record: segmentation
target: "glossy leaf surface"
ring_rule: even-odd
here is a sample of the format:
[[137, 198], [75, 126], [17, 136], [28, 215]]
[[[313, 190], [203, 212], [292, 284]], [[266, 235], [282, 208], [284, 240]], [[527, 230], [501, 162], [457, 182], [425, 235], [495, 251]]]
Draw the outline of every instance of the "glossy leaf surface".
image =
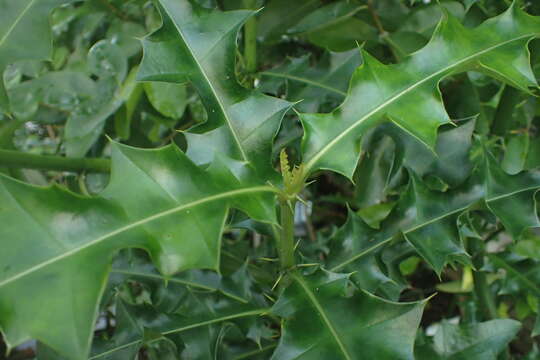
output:
[[445, 321], [440, 324], [438, 329], [434, 336], [432, 350], [419, 351], [416, 358], [419, 360], [439, 359], [466, 360], [464, 359], [487, 360], [496, 359], [498, 354], [502, 351], [510, 340], [516, 335], [520, 328], [519, 322], [507, 319], [499, 319], [480, 323], [455, 325]]
[[[141, 247], [147, 249], [162, 273], [169, 274], [191, 268], [217, 268], [222, 228], [230, 206], [237, 206], [261, 221], [274, 221], [273, 195], [270, 187], [251, 183], [244, 165], [217, 159], [207, 170], [200, 169], [174, 146], [156, 150], [142, 150], [114, 144], [112, 177], [109, 185], [99, 198], [86, 198], [75, 195], [59, 187], [45, 188], [33, 187], [4, 177], [0, 179], [1, 199], [0, 217], [6, 226], [2, 228], [2, 238], [13, 238], [12, 246], [5, 247], [1, 255], [2, 271], [0, 281], [0, 323], [9, 343], [15, 345], [32, 338], [37, 338], [65, 356], [75, 359], [84, 359], [88, 351], [98, 304], [108, 275], [111, 258], [115, 251], [124, 247]], [[34, 301], [36, 297], [50, 304], [36, 312]], [[58, 320], [58, 326], [53, 333], [47, 324]], [[17, 260], [16, 254], [24, 250], [27, 255], [23, 260]], [[138, 179], [126, 185], [125, 178]], [[54, 297], [55, 293], [67, 294], [61, 298]], [[74, 312], [65, 312], [65, 308], [73, 308]]]
[[194, 127], [186, 135], [189, 143], [188, 155], [198, 163], [205, 164], [211, 162], [213, 152], [224, 153], [234, 159], [250, 163], [261, 174], [272, 172], [269, 157], [271, 153], [271, 143], [279, 127], [281, 119], [291, 104], [285, 101], [243, 88], [235, 80], [235, 49], [237, 32], [248, 17], [253, 15], [252, 11], [241, 10], [225, 12], [205, 9], [190, 1], [159, 0], [159, 7], [163, 22], [162, 27], [143, 40], [144, 56], [138, 76], [139, 80], [174, 82], [178, 83], [189, 82], [195, 87], [205, 106], [208, 116], [207, 122]]
[[328, 114], [300, 114], [305, 131], [303, 142], [303, 154], [306, 165], [306, 175], [320, 169], [332, 170], [351, 178], [359, 156], [357, 141], [366, 130], [386, 117], [430, 147], [434, 147], [438, 127], [450, 121], [442, 102], [438, 84], [443, 78], [455, 73], [470, 70], [482, 71], [523, 90], [538, 86], [530, 67], [526, 46], [529, 41], [540, 34], [540, 20], [525, 13], [516, 6], [512, 6], [506, 12], [473, 29], [466, 28], [450, 15], [445, 14], [428, 45], [396, 65], [384, 65], [363, 50], [364, 63], [357, 70], [352, 78], [347, 98], [339, 108]]
[[[52, 10], [61, 5], [71, 0], [23, 0], [19, 1], [3, 0], [0, 3], [0, 42], [0, 108], [6, 111], [8, 110], [8, 99], [5, 87], [3, 76], [4, 71], [8, 65], [20, 60], [46, 60], [51, 58], [52, 52], [52, 37], [50, 27], [49, 16]], [[35, 41], [35, 33], [40, 35], [40, 41]]]
[[461, 243], [457, 227], [457, 217], [471, 206], [484, 200], [488, 208], [500, 219], [510, 233], [516, 238], [527, 228], [538, 226], [538, 219], [535, 209], [534, 193], [540, 188], [540, 179], [537, 171], [525, 172], [515, 175], [509, 175], [503, 172], [491, 154], [485, 153], [484, 162], [478, 166], [468, 181], [454, 190], [443, 192], [431, 190], [411, 171], [408, 187], [388, 217], [380, 225], [381, 231], [376, 231], [365, 226], [360, 238], [366, 239], [359, 241], [351, 240], [336, 244], [329, 265], [335, 271], [362, 257], [371, 251], [388, 243], [401, 234], [432, 267], [437, 273], [441, 271], [445, 263], [450, 260], [466, 261], [467, 254]]
[[313, 275], [305, 277], [299, 274], [292, 275], [293, 283], [287, 288], [272, 309], [273, 313], [284, 318], [282, 338], [272, 357], [276, 360], [297, 359], [363, 359], [367, 358], [388, 359], [413, 359], [413, 343], [425, 302], [409, 303], [396, 303], [383, 300], [365, 292], [353, 288], [348, 295], [348, 275], [340, 274], [320, 270]]

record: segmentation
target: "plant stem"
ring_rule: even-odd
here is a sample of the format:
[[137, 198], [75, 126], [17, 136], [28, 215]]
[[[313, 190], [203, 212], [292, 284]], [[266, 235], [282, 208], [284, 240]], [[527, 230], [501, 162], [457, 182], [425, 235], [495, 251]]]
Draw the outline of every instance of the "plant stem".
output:
[[0, 167], [17, 168], [27, 168], [47, 170], [66, 171], [72, 171], [76, 172], [86, 170], [86, 171], [101, 172], [105, 173], [110, 171], [110, 160], [99, 158], [73, 158], [54, 156], [40, 155], [27, 153], [16, 151], [0, 149]]
[[[257, 70], [257, 20], [255, 16], [251, 16], [246, 22], [244, 26], [244, 55], [246, 67], [246, 71], [250, 74], [254, 74]], [[256, 0], [244, 0], [244, 6], [249, 9], [253, 9], [256, 5]]]
[[483, 267], [484, 263], [485, 250], [484, 249], [485, 243], [500, 233], [501, 229], [498, 229], [487, 235], [484, 240], [480, 241], [475, 239], [468, 245], [473, 256], [472, 261], [476, 270], [473, 271], [473, 275], [474, 291], [482, 313], [485, 320], [490, 320], [498, 318], [496, 303], [488, 283], [486, 273], [480, 270]]
[[490, 320], [498, 318], [497, 312], [496, 305], [487, 281], [487, 277], [485, 272], [479, 271], [473, 271], [474, 290], [483, 314], [486, 320]]
[[367, 4], [368, 8], [368, 9], [377, 28], [380, 34], [382, 35], [386, 33], [385, 29], [384, 29], [379, 17], [376, 12], [373, 6], [372, 0], [368, 0]]
[[294, 217], [295, 201], [291, 201], [281, 200], [280, 203], [281, 228], [278, 243], [278, 249], [282, 270], [289, 269], [295, 265], [294, 254]]

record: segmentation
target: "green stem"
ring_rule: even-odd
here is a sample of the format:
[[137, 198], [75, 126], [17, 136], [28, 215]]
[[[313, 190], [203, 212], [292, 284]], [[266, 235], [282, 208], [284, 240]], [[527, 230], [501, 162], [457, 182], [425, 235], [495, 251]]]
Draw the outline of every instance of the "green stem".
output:
[[472, 262], [476, 270], [473, 271], [474, 292], [483, 316], [485, 320], [490, 320], [498, 318], [495, 300], [489, 286], [486, 273], [480, 270], [484, 265], [485, 248], [484, 250], [485, 243], [498, 234], [502, 230], [496, 230], [487, 236], [484, 240], [472, 239], [469, 245], [470, 253], [473, 255]]
[[498, 316], [495, 302], [488, 284], [486, 273], [481, 271], [473, 271], [474, 290], [485, 319], [488, 320], [496, 319]]
[[105, 173], [110, 171], [110, 160], [99, 158], [71, 158], [55, 156], [40, 155], [27, 153], [16, 151], [0, 149], [0, 167], [17, 168], [27, 168], [47, 170], [66, 171], [72, 171], [76, 172], [86, 170], [86, 171], [101, 172]]
[[[246, 69], [249, 74], [254, 74], [257, 70], [257, 20], [255, 16], [253, 16], [249, 19], [248, 19], [244, 26], [244, 56], [246, 65]], [[244, 0], [244, 6], [249, 9], [253, 9], [256, 5], [256, 0]]]
[[281, 264], [281, 268], [284, 270], [292, 268], [295, 264], [294, 255], [294, 215], [295, 201], [291, 201], [281, 200], [280, 205], [281, 226], [278, 247]]

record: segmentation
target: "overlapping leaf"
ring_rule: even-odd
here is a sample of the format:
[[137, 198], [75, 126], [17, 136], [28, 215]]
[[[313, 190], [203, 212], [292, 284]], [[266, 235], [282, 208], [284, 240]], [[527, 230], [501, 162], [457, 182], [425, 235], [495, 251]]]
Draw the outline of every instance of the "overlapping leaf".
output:
[[[354, 263], [354, 272], [350, 277], [361, 289], [388, 299], [397, 300], [403, 287], [382, 271], [374, 256], [369, 256], [360, 259]], [[363, 248], [370, 245], [369, 243], [370, 239], [369, 235], [374, 233], [374, 230], [365, 224], [359, 216], [349, 209], [348, 217], [346, 223], [334, 235], [331, 240], [330, 245], [331, 251], [342, 246], [351, 249], [352, 247]]]
[[283, 115], [290, 107], [290, 103], [242, 87], [235, 81], [235, 57], [236, 37], [239, 29], [249, 16], [253, 16], [253, 11], [242, 10], [223, 12], [203, 8], [191, 1], [159, 0], [159, 7], [163, 22], [162, 27], [143, 40], [144, 55], [138, 77], [142, 81], [189, 82], [197, 89], [208, 113], [208, 121], [195, 127], [186, 135], [189, 143], [188, 155], [198, 163], [209, 163], [214, 153], [224, 153], [232, 158], [249, 163], [261, 174], [271, 172], [270, 159], [272, 140], [278, 129]]
[[193, 299], [183, 299], [190, 314], [165, 314], [157, 312], [151, 306], [129, 306], [120, 302], [120, 309], [117, 305], [117, 318], [122, 324], [118, 329], [119, 333], [112, 342], [102, 341], [95, 346], [89, 360], [100, 359], [106, 360], [121, 359], [134, 359], [131, 354], [135, 354], [143, 346], [149, 347], [161, 340], [167, 340], [167, 336], [179, 336], [183, 339], [185, 347], [183, 355], [187, 358], [203, 358], [207, 354], [214, 355], [217, 349], [209, 345], [213, 342], [219, 341], [217, 331], [213, 326], [229, 321], [261, 316], [270, 310], [266, 308], [215, 301], [204, 301], [195, 298]]
[[[169, 274], [191, 268], [218, 268], [221, 231], [230, 207], [234, 206], [262, 221], [274, 221], [273, 189], [254, 182], [245, 166], [237, 162], [216, 157], [213, 163], [205, 170], [200, 169], [175, 146], [154, 150], [142, 150], [120, 145], [114, 145], [111, 181], [99, 198], [88, 198], [77, 196], [59, 187], [43, 188], [27, 185], [5, 177], [0, 178], [0, 220], [3, 226], [0, 232], [2, 239], [8, 239], [0, 255], [0, 324], [8, 344], [14, 346], [32, 338], [36, 338], [70, 359], [86, 359], [98, 303], [107, 279], [112, 255], [122, 247], [141, 247], [147, 250], [162, 273]], [[48, 305], [44, 307], [36, 305], [36, 299]], [[53, 332], [49, 324], [55, 324]], [[56, 294], [65, 294], [60, 299]]]
[[480, 323], [455, 325], [445, 321], [440, 324], [434, 337], [432, 346], [426, 345], [415, 349], [416, 360], [442, 360], [446, 359], [459, 360], [473, 359], [478, 360], [492, 360], [496, 359], [498, 354], [502, 352], [506, 346], [514, 337], [521, 327], [520, 323], [514, 320], [506, 319], [498, 319]]
[[286, 98], [291, 101], [302, 101], [295, 106], [299, 111], [318, 111], [320, 105], [326, 101], [341, 101], [346, 95], [347, 87], [353, 72], [361, 62], [360, 53], [356, 50], [340, 53], [328, 53], [314, 66], [310, 66], [310, 58], [306, 56], [301, 58], [292, 59], [286, 63], [272, 69], [261, 72], [262, 80], [261, 90], [277, 94], [279, 87], [286, 84]]
[[473, 29], [466, 28], [450, 15], [446, 13], [437, 27], [431, 40], [425, 47], [409, 56], [403, 62], [393, 65], [384, 65], [363, 50], [364, 63], [353, 76], [348, 95], [342, 105], [329, 114], [300, 114], [305, 131], [303, 142], [304, 161], [306, 165], [306, 176], [319, 169], [329, 169], [351, 178], [359, 156], [357, 141], [366, 130], [386, 117], [429, 146], [434, 147], [438, 127], [450, 120], [444, 108], [437, 84], [444, 78], [455, 73], [470, 70], [482, 71], [525, 91], [537, 85], [530, 67], [526, 46], [529, 41], [540, 34], [540, 19], [527, 14], [514, 4], [504, 13]]
[[339, 243], [334, 243], [334, 247], [330, 253], [329, 266], [334, 270], [338, 270], [368, 254], [372, 251], [388, 243], [401, 234], [431, 266], [438, 274], [449, 260], [467, 261], [467, 255], [461, 243], [456, 225], [458, 216], [474, 204], [481, 201], [499, 218], [507, 230], [517, 239], [526, 228], [539, 226], [535, 203], [534, 194], [540, 187], [540, 175], [537, 171], [525, 172], [515, 175], [509, 175], [503, 172], [491, 154], [485, 152], [483, 163], [478, 166], [467, 182], [453, 190], [445, 192], [433, 191], [423, 184], [415, 173], [410, 171], [410, 181], [407, 189], [388, 217], [380, 225], [380, 232], [365, 226], [356, 241], [352, 239]]
[[[62, 4], [70, 2], [72, 0], [22, 0], [18, 1], [2, 0], [0, 3], [0, 109], [8, 111], [8, 98], [6, 93], [3, 75], [4, 71], [8, 65], [19, 60], [45, 60], [50, 58], [52, 54], [52, 37], [50, 28], [49, 17], [52, 10]], [[36, 41], [36, 34], [40, 35], [40, 39]]]
[[377, 32], [376, 28], [354, 16], [362, 10], [366, 10], [367, 6], [353, 2], [345, 1], [337, 1], [321, 7], [309, 14], [296, 25], [289, 30], [289, 33], [298, 35], [307, 39], [314, 44], [335, 51], [342, 51], [349, 50], [356, 47], [356, 44], [377, 39]]
[[407, 303], [396, 303], [383, 300], [365, 292], [355, 289], [347, 296], [348, 276], [320, 270], [308, 277], [297, 274], [292, 275], [292, 282], [273, 307], [271, 311], [285, 319], [283, 324], [282, 335], [280, 342], [271, 359], [275, 360], [302, 359], [316, 360], [331, 359], [413, 359], [413, 347], [415, 335], [419, 324], [425, 302]]

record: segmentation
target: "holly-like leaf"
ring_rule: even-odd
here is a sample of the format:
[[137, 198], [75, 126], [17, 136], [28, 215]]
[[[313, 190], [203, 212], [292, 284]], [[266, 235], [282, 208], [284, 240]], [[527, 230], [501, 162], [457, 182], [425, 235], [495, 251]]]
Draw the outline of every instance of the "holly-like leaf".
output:
[[[395, 281], [382, 271], [374, 256], [365, 257], [354, 263], [354, 272], [350, 277], [357, 286], [364, 290], [391, 300], [397, 300], [402, 289], [403, 285]], [[334, 235], [329, 243], [331, 255], [334, 250], [336, 251], [340, 248], [346, 248], [350, 250], [354, 248], [364, 248], [369, 246], [370, 237], [374, 230], [370, 227], [357, 215], [353, 211], [349, 209], [347, 221]]]
[[366, 10], [366, 6], [356, 3], [352, 3], [348, 1], [337, 1], [321, 7], [311, 13], [307, 16], [295, 26], [289, 29], [289, 33], [298, 35], [307, 39], [312, 43], [330, 50], [339, 52], [349, 50], [355, 48], [358, 43], [377, 39], [377, 29], [354, 16], [362, 10]]
[[291, 4], [286, 0], [269, 0], [262, 12], [259, 20], [260, 24], [257, 36], [268, 42], [275, 42], [279, 39], [281, 35], [286, 33], [288, 29], [295, 25], [305, 17], [305, 15], [313, 11], [322, 4], [322, 0], [297, 0], [294, 7], [288, 6]]
[[3, 76], [4, 71], [8, 65], [20, 60], [46, 60], [52, 58], [52, 36], [50, 27], [49, 15], [53, 9], [72, 0], [22, 0], [18, 1], [6, 0], [0, 0], [0, 109], [5, 111], [9, 110], [8, 103], [8, 98], [5, 87]]
[[360, 52], [356, 50], [340, 53], [329, 52], [314, 66], [310, 66], [310, 60], [308, 56], [292, 59], [277, 67], [261, 72], [262, 80], [261, 90], [277, 94], [280, 86], [286, 85], [286, 98], [290, 101], [300, 101], [295, 107], [302, 111], [318, 111], [321, 104], [325, 101], [341, 101], [346, 96], [347, 86], [354, 71], [361, 62]]
[[239, 85], [235, 78], [235, 50], [237, 33], [247, 18], [253, 15], [254, 11], [242, 10], [224, 12], [206, 9], [189, 0], [159, 0], [158, 5], [163, 21], [162, 27], [144, 39], [143, 43], [144, 55], [138, 76], [142, 81], [190, 82], [200, 95], [208, 114], [208, 119], [205, 123], [195, 126], [186, 134], [188, 141], [188, 155], [199, 164], [210, 163], [214, 153], [224, 153], [234, 159], [250, 163], [260, 174], [272, 172], [270, 158], [272, 141], [279, 127], [283, 114], [292, 106], [289, 102], [264, 95], [256, 91], [246, 89]]
[[380, 225], [381, 231], [364, 229], [362, 237], [366, 239], [361, 241], [347, 241], [336, 245], [329, 257], [329, 265], [332, 270], [336, 271], [390, 242], [401, 234], [438, 274], [449, 260], [467, 261], [467, 255], [461, 243], [457, 227], [457, 217], [477, 202], [484, 201], [487, 207], [498, 217], [509, 232], [516, 238], [527, 228], [539, 226], [535, 203], [534, 194], [540, 187], [540, 173], [536, 171], [525, 172], [515, 175], [505, 174], [491, 154], [486, 151], [483, 162], [477, 166], [471, 177], [462, 185], [450, 191], [442, 192], [430, 190], [411, 170], [408, 187], [390, 214]]
[[415, 359], [422, 360], [464, 360], [468, 359], [481, 360], [495, 360], [498, 354], [503, 351], [519, 330], [521, 325], [518, 321], [507, 319], [498, 319], [480, 323], [455, 325], [445, 321], [440, 324], [437, 331], [434, 336], [432, 348], [416, 349], [415, 354]]
[[[275, 217], [273, 188], [259, 184], [249, 177], [250, 173], [244, 164], [218, 157], [207, 169], [200, 169], [175, 146], [152, 150], [142, 150], [115, 144], [113, 148], [113, 163], [110, 183], [101, 195], [95, 198], [81, 197], [57, 186], [44, 188], [27, 185], [5, 177], [0, 177], [0, 238], [11, 240], [4, 243], [0, 258], [0, 325], [10, 346], [15, 346], [34, 337], [70, 359], [86, 359], [90, 343], [98, 304], [109, 273], [111, 258], [119, 248], [138, 247], [146, 249], [161, 272], [167, 275], [183, 270], [195, 268], [218, 269], [221, 233], [229, 208], [234, 205], [259, 221], [273, 222]], [[46, 307], [39, 305], [36, 301], [48, 303]], [[49, 327], [54, 322], [54, 331]]]
[[187, 355], [187, 353], [192, 355], [203, 352], [212, 352], [216, 350], [209, 346], [211, 334], [216, 332], [211, 326], [240, 319], [260, 316], [267, 313], [269, 309], [247, 305], [231, 304], [226, 302], [212, 301], [203, 301], [196, 299], [190, 299], [189, 314], [165, 314], [157, 312], [150, 306], [129, 306], [124, 303], [117, 313], [117, 320], [121, 322], [120, 334], [111, 342], [103, 342], [95, 345], [89, 360], [95, 360], [134, 359], [126, 355], [144, 346], [150, 346], [161, 340], [167, 339], [166, 336], [176, 336], [180, 335], [186, 346], [186, 358], [194, 358]]
[[416, 174], [422, 178], [427, 175], [435, 176], [451, 186], [454, 187], [464, 182], [469, 176], [473, 166], [469, 158], [470, 149], [473, 141], [472, 136], [475, 125], [475, 120], [470, 120], [464, 123], [459, 123], [459, 126], [445, 128], [440, 131], [438, 135], [435, 147], [435, 153], [427, 148], [415, 138], [393, 124], [384, 124], [381, 130], [392, 138], [396, 145], [395, 158], [395, 163], [392, 170], [395, 172], [402, 166], [412, 169]]
[[538, 218], [535, 199], [535, 194], [538, 190], [540, 186], [540, 173], [537, 171], [527, 171], [514, 175], [510, 175], [506, 173], [498, 166], [497, 161], [491, 154], [487, 153], [485, 169], [485, 177], [486, 181], [485, 188], [486, 204], [493, 213], [499, 217], [505, 228], [515, 239], [519, 238], [521, 234], [525, 229], [533, 227], [540, 227], [540, 222]]
[[351, 178], [359, 157], [358, 140], [368, 128], [387, 118], [429, 146], [434, 147], [438, 127], [450, 121], [442, 102], [438, 84], [443, 78], [456, 73], [471, 70], [481, 71], [525, 91], [538, 85], [531, 69], [526, 45], [531, 39], [540, 35], [540, 19], [527, 14], [514, 4], [504, 13], [487, 21], [473, 29], [466, 28], [447, 12], [437, 27], [430, 42], [423, 48], [407, 57], [403, 62], [393, 65], [384, 65], [363, 50], [364, 62], [353, 75], [347, 97], [340, 107], [328, 114], [300, 114], [305, 131], [303, 142], [303, 155], [306, 166], [305, 176], [319, 169], [329, 169]]
[[[157, 292], [163, 287], [168, 288], [173, 286], [184, 287], [188, 287], [202, 291], [209, 292], [218, 292], [229, 298], [244, 303], [248, 303], [249, 299], [244, 290], [246, 282], [250, 282], [248, 276], [245, 272], [245, 266], [241, 267], [232, 277], [226, 278], [219, 274], [213, 271], [203, 270], [193, 270], [187, 271], [171, 276], [162, 276], [153, 265], [148, 261], [139, 257], [125, 261], [120, 257], [120, 259], [115, 260], [111, 273], [115, 278], [114, 282], [122, 282], [128, 279], [135, 280], [147, 284]], [[181, 300], [177, 295], [175, 303]]]
[[115, 319], [116, 325], [113, 340], [107, 341], [98, 338], [93, 345], [92, 353], [88, 360], [98, 359], [107, 360], [135, 359], [138, 352], [142, 344], [141, 340], [145, 332], [144, 325], [141, 320], [137, 317], [137, 307], [127, 304], [117, 297], [115, 309]]
[[[348, 275], [319, 270], [314, 275], [304, 276], [296, 273], [292, 275], [292, 282], [272, 308], [273, 313], [284, 318], [281, 340], [271, 359], [275, 360], [302, 359], [316, 360], [321, 359], [393, 359], [413, 359], [413, 344], [425, 302], [405, 303], [397, 303], [384, 300], [362, 291], [355, 289], [348, 289], [349, 282]], [[348, 290], [352, 290], [352, 294], [348, 294]]]

